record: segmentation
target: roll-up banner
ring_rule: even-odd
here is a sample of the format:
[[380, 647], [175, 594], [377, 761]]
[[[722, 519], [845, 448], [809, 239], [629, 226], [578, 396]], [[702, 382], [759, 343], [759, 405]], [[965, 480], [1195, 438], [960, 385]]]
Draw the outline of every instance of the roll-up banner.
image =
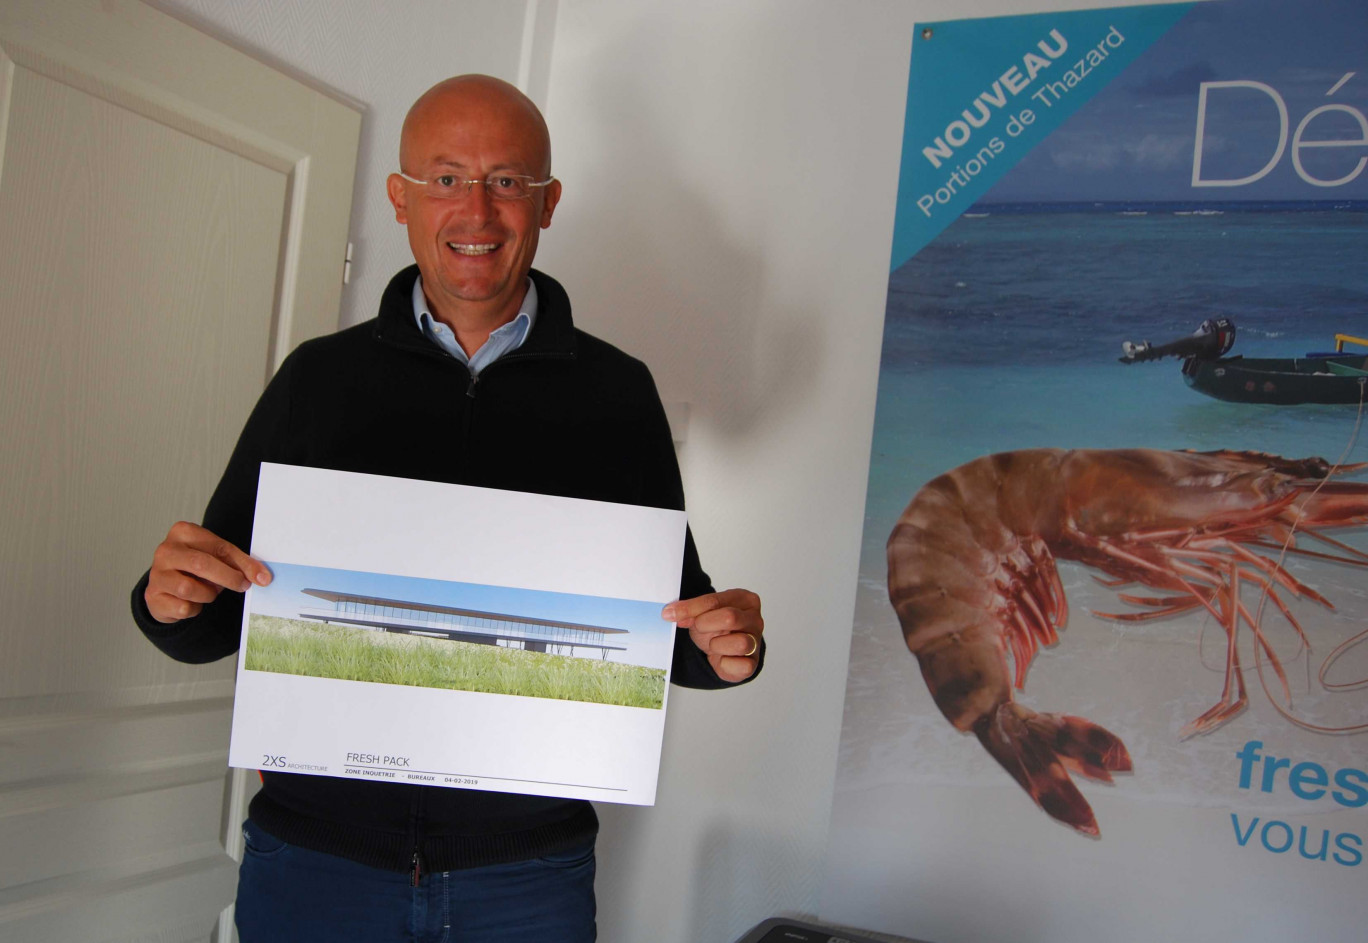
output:
[[1368, 930], [1368, 466], [1368, 210], [1368, 8], [1359, 0], [1218, 0], [920, 24], [914, 32], [865, 524], [842, 738], [820, 912], [824, 921], [929, 941], [1364, 940]]

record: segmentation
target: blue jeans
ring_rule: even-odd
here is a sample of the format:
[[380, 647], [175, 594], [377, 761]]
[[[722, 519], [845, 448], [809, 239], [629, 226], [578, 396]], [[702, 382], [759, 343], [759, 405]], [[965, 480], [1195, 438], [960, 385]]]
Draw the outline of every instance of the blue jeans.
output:
[[360, 941], [377, 943], [591, 943], [596, 939], [594, 881], [595, 863], [593, 842], [543, 858], [507, 864], [422, 875], [419, 886], [412, 887], [410, 875], [372, 868], [347, 859], [290, 845], [266, 833], [249, 819], [244, 825], [246, 849], [240, 871], [235, 917], [241, 943], [296, 943]]

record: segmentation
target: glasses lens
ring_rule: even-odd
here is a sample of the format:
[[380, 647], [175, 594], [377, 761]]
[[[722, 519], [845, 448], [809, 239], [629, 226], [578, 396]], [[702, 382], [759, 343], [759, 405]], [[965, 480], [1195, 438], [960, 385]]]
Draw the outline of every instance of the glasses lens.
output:
[[486, 189], [492, 197], [499, 199], [516, 199], [524, 197], [530, 192], [529, 188], [530, 178], [521, 175], [493, 174], [488, 177], [485, 182]]
[[467, 182], [459, 176], [450, 174], [444, 174], [433, 177], [428, 183], [428, 188], [430, 195], [440, 198], [452, 198], [463, 194], [468, 188]]

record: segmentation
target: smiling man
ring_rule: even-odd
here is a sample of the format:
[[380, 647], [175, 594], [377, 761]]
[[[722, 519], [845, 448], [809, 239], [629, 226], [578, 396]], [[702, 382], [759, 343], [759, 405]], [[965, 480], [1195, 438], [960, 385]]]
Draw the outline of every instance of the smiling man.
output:
[[549, 227], [562, 187], [550, 174], [550, 142], [543, 119], [531, 102], [494, 80], [468, 76], [449, 80], [426, 92], [411, 109], [404, 124], [400, 147], [400, 172], [388, 177], [388, 192], [399, 222], [407, 226], [410, 246], [423, 277], [423, 292], [435, 318], [455, 331], [457, 341], [468, 354], [478, 350], [495, 328], [513, 321], [521, 308], [540, 230]]
[[[558, 282], [531, 268], [541, 230], [550, 226], [562, 189], [551, 173], [549, 136], [541, 115], [525, 95], [487, 76], [462, 76], [439, 83], [418, 99], [404, 121], [398, 169], [386, 189], [417, 262], [391, 279], [374, 320], [300, 346], [280, 367], [250, 417], [200, 525], [177, 522], [154, 553], [152, 566], [133, 592], [133, 614], [143, 632], [164, 652], [186, 662], [209, 662], [237, 650], [245, 588], [271, 582], [268, 568], [248, 555], [260, 462], [268, 461], [676, 509], [683, 508], [682, 484], [662, 406], [645, 365], [573, 326], [569, 300]], [[595, 939], [593, 883], [596, 816], [586, 801], [266, 772], [244, 828], [248, 846], [239, 881], [237, 918], [243, 942], [324, 940], [581, 943]], [[747, 590], [714, 591], [688, 535], [679, 600], [661, 614], [678, 625], [671, 679], [690, 687], [715, 688], [744, 682], [758, 673], [764, 656], [760, 599]]]

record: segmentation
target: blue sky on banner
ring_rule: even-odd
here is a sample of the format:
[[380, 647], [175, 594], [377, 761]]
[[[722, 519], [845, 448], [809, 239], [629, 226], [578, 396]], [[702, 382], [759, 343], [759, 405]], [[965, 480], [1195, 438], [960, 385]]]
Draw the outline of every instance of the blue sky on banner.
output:
[[1024, 156], [1109, 83], [1193, 6], [1186, 3], [918, 24], [914, 31], [895, 225], [890, 270], [896, 270], [967, 209]]
[[[1224, 0], [1198, 4], [1126, 70], [1020, 161], [979, 201], [986, 204], [1076, 202], [1141, 203], [1328, 201], [1339, 204], [1368, 199], [1368, 117], [1368, 4], [1361, 0]], [[1197, 154], [1199, 123], [1202, 145]]]

